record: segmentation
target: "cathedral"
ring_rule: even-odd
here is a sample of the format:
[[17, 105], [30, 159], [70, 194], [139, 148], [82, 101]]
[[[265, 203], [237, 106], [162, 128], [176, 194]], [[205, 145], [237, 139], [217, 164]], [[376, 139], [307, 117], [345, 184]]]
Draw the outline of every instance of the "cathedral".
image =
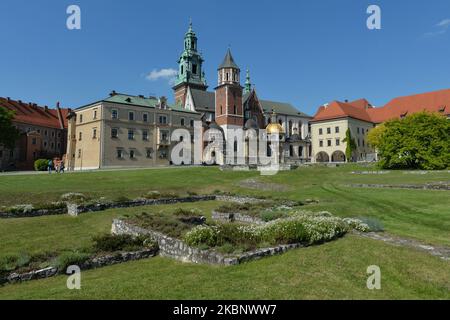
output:
[[[178, 74], [173, 88], [175, 99], [175, 103], [179, 108], [200, 113], [202, 117], [204, 129], [214, 128], [220, 130], [223, 134], [224, 140], [228, 137], [231, 131], [241, 129], [245, 132], [252, 129], [256, 132], [264, 131], [268, 135], [275, 133], [280, 134], [280, 162], [296, 164], [310, 161], [311, 155], [310, 132], [309, 122], [312, 118], [288, 103], [259, 99], [255, 88], [251, 83], [249, 71], [247, 68], [244, 86], [241, 85], [241, 69], [235, 61], [229, 47], [222, 62], [217, 69], [217, 85], [213, 91], [209, 91], [203, 67], [204, 60], [198, 49], [198, 40], [191, 23], [184, 39], [184, 49], [178, 61]], [[245, 164], [249, 163], [248, 145], [245, 144]], [[223, 165], [223, 159], [218, 157], [213, 162]], [[271, 152], [269, 147], [267, 153]], [[235, 146], [236, 153], [238, 146]]]

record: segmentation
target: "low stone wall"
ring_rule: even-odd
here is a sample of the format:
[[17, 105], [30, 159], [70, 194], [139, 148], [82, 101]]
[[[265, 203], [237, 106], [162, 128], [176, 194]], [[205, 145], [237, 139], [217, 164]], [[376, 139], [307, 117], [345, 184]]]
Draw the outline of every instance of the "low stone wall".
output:
[[87, 205], [67, 204], [67, 210], [69, 215], [76, 216], [82, 213], [91, 212], [103, 211], [104, 210], [116, 208], [124, 208], [142, 206], [171, 204], [192, 202], [207, 201], [215, 200], [217, 196], [211, 195], [207, 195], [205, 196], [193, 196], [181, 198], [159, 199], [138, 199], [120, 203], [102, 203]]
[[[80, 265], [79, 266], [81, 270], [87, 270], [130, 261], [143, 259], [152, 257], [156, 255], [158, 251], [157, 247], [133, 252], [122, 252], [114, 254], [110, 254], [89, 259]], [[0, 280], [0, 284], [10, 283], [14, 283], [46, 278], [54, 276], [58, 274], [64, 274], [66, 270], [60, 270], [56, 267], [50, 267], [42, 269], [19, 274], [20, 273], [12, 273]]]
[[62, 208], [58, 209], [50, 210], [44, 209], [27, 211], [17, 212], [0, 212], [0, 219], [21, 218], [34, 217], [50, 215], [57, 215], [66, 214], [67, 212], [67, 208]]
[[433, 184], [416, 185], [408, 184], [389, 185], [385, 184], [353, 184], [349, 185], [350, 187], [365, 188], [380, 188], [401, 189], [405, 189], [426, 190], [450, 190], [450, 185], [447, 183], [437, 183]]
[[161, 233], [154, 231], [131, 225], [121, 220], [115, 219], [112, 224], [112, 234], [128, 234], [136, 236], [141, 235], [145, 235], [150, 237], [154, 240], [158, 242], [160, 255], [172, 258], [180, 261], [207, 264], [224, 265], [228, 266], [235, 265], [248, 261], [264, 257], [283, 253], [290, 249], [298, 248], [305, 246], [301, 244], [281, 245], [269, 248], [259, 249], [236, 256], [225, 256], [212, 250], [202, 250], [195, 248], [189, 246], [181, 240], [169, 237]]
[[260, 224], [266, 224], [263, 220], [257, 217], [253, 217], [248, 215], [246, 215], [239, 213], [224, 213], [213, 211], [212, 212], [212, 219], [227, 222], [236, 222], [249, 223], [262, 225]]

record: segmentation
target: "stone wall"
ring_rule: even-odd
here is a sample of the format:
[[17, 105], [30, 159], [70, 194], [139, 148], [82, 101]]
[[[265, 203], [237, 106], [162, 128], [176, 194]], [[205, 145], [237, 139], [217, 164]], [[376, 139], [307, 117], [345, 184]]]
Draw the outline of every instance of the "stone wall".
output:
[[227, 222], [236, 222], [249, 223], [262, 225], [260, 224], [266, 224], [263, 220], [257, 217], [253, 217], [248, 215], [246, 215], [239, 213], [224, 213], [213, 211], [212, 212], [212, 219]]
[[[123, 252], [96, 257], [89, 259], [80, 265], [79, 266], [81, 270], [87, 270], [130, 261], [148, 258], [155, 256], [159, 250], [156, 247], [133, 252]], [[20, 273], [12, 273], [4, 278], [0, 279], [0, 284], [9, 283], [13, 283], [46, 278], [54, 276], [58, 274], [64, 274], [66, 270], [60, 270], [54, 266], [50, 267], [19, 274]]]
[[216, 196], [212, 195], [208, 195], [204, 196], [193, 196], [181, 198], [159, 199], [138, 199], [125, 202], [117, 203], [100, 203], [88, 205], [67, 204], [67, 211], [69, 215], [76, 216], [82, 213], [91, 212], [103, 211], [104, 210], [116, 208], [124, 208], [142, 206], [171, 204], [192, 202], [207, 201], [211, 201], [216, 199]]
[[8, 212], [0, 212], [0, 219], [17, 218], [38, 217], [38, 216], [55, 215], [66, 214], [68, 209], [64, 208], [59, 208], [61, 209], [52, 209], [54, 210], [43, 209], [26, 211]]
[[202, 250], [195, 248], [189, 246], [181, 240], [169, 237], [161, 233], [154, 231], [131, 225], [121, 220], [115, 219], [112, 225], [112, 234], [128, 234], [136, 236], [141, 235], [145, 235], [150, 237], [154, 240], [158, 242], [160, 255], [176, 259], [180, 261], [206, 264], [227, 265], [225, 266], [235, 265], [252, 260], [258, 259], [264, 257], [283, 253], [290, 249], [302, 247], [305, 245], [299, 244], [281, 245], [268, 248], [259, 249], [236, 256], [225, 256], [212, 250]]
[[444, 183], [433, 183], [420, 185], [404, 184], [393, 185], [381, 184], [353, 184], [349, 185], [350, 187], [365, 188], [381, 188], [402, 189], [407, 189], [428, 190], [450, 190], [450, 185], [447, 183], [442, 182]]

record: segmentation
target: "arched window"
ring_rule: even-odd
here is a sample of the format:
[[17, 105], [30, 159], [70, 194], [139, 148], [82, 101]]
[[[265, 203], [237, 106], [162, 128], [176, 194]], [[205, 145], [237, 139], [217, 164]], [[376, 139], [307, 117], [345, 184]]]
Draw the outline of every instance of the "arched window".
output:
[[224, 114], [223, 113], [223, 108], [221, 104], [220, 109], [220, 115]]
[[289, 147], [289, 156], [292, 157], [294, 156], [294, 152], [293, 147], [291, 144]]
[[235, 152], [239, 151], [237, 150], [238, 148], [238, 144], [236, 140], [234, 142], [234, 152]]

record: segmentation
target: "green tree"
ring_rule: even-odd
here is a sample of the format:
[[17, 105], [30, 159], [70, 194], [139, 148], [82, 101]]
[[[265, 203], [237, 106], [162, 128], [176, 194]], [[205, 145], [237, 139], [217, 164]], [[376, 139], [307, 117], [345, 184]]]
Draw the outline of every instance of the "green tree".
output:
[[382, 168], [393, 169], [421, 169], [425, 170], [444, 169], [450, 167], [450, 121], [438, 113], [421, 112], [413, 114], [402, 119], [391, 120], [385, 123], [383, 129], [379, 129], [379, 131], [369, 135], [369, 140], [374, 147], [378, 150], [380, 161], [379, 163]]
[[12, 124], [12, 120], [14, 116], [14, 112], [10, 111], [4, 107], [0, 107], [0, 145], [4, 145], [7, 148], [12, 149], [19, 135], [18, 131]]
[[354, 151], [356, 150], [356, 143], [354, 139], [352, 138], [350, 129], [347, 129], [346, 134], [346, 138], [342, 141], [346, 143], [346, 156], [347, 162], [353, 161], [352, 160]]

